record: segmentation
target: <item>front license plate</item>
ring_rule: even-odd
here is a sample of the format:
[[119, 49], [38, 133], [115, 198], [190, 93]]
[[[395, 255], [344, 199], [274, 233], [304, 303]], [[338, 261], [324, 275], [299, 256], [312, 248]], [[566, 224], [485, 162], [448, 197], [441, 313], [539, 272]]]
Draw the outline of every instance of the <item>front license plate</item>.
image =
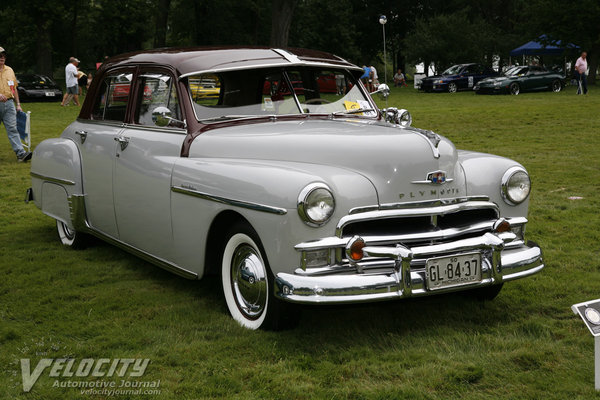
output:
[[54, 97], [55, 95], [55, 93], [53, 92], [45, 92], [45, 96], [50, 97]]
[[471, 253], [469, 254], [463, 254], [445, 257], [432, 258], [427, 260], [426, 265], [426, 276], [428, 288], [431, 290], [457, 286], [466, 285], [481, 281], [481, 253]]

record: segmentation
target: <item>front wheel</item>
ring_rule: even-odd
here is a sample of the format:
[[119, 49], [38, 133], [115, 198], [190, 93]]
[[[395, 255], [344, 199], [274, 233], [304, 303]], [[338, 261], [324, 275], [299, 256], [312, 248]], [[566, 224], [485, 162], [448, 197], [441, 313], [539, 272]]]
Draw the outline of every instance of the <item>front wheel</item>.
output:
[[291, 327], [297, 320], [295, 310], [275, 297], [273, 293], [273, 278], [256, 232], [246, 224], [237, 224], [229, 233], [226, 238], [222, 254], [221, 275], [224, 295], [228, 309], [233, 318], [244, 327], [255, 330], [260, 328], [276, 330]]
[[449, 93], [453, 93], [457, 92], [457, 84], [454, 82], [450, 82], [448, 85], [448, 91]]
[[518, 95], [520, 92], [520, 87], [518, 83], [514, 82], [510, 84], [509, 89], [510, 94], [514, 95]]
[[560, 92], [562, 89], [562, 85], [560, 81], [558, 80], [554, 80], [552, 83], [551, 88], [553, 92]]
[[57, 226], [57, 231], [59, 238], [60, 242], [64, 245], [70, 247], [74, 249], [81, 249], [85, 247], [87, 242], [88, 237], [84, 234], [68, 227], [68, 225], [61, 221], [57, 220], [56, 222]]

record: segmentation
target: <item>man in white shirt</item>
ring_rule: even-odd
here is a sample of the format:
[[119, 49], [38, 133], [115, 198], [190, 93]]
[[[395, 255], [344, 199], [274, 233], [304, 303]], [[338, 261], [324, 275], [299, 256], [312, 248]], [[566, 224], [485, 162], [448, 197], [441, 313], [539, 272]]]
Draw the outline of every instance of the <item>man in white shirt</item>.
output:
[[577, 60], [575, 66], [575, 71], [578, 76], [579, 87], [578, 88], [577, 94], [587, 94], [587, 78], [586, 74], [588, 66], [587, 63], [587, 54], [584, 50], [581, 55]]
[[377, 71], [374, 66], [370, 66], [371, 70], [371, 77], [372, 81], [371, 86], [372, 84], [372, 89], [370, 90], [376, 90], [379, 85], [378, 76]]
[[61, 106], [69, 105], [72, 98], [77, 106], [81, 105], [80, 104], [78, 98], [78, 86], [77, 75], [78, 77], [77, 65], [79, 64], [79, 60], [75, 57], [71, 57], [68, 64], [65, 68], [65, 75], [66, 89]]

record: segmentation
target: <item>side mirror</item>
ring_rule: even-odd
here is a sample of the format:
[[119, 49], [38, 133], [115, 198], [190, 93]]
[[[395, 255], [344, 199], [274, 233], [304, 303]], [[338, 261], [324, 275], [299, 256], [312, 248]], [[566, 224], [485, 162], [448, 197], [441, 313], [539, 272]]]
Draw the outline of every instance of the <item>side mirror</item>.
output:
[[412, 123], [412, 117], [410, 113], [405, 109], [398, 109], [394, 107], [388, 107], [390, 108], [383, 109], [382, 112], [386, 121], [404, 127], [409, 127]]
[[380, 84], [377, 89], [376, 91], [370, 93], [371, 95], [375, 94], [379, 94], [383, 100], [388, 98], [390, 93], [390, 89], [388, 85], [386, 84]]
[[152, 112], [152, 119], [155, 125], [161, 127], [165, 127], [170, 125], [185, 128], [186, 126], [185, 121], [182, 121], [172, 118], [172, 113], [170, 109], [164, 106], [160, 106], [155, 108]]

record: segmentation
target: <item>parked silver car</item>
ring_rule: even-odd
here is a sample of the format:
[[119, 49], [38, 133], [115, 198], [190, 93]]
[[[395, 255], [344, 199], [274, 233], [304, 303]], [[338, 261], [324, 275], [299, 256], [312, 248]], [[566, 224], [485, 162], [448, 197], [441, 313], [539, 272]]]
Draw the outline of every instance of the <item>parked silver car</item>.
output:
[[[505, 282], [534, 274], [544, 267], [540, 248], [524, 238], [531, 178], [519, 163], [499, 156], [457, 150], [449, 140], [432, 132], [410, 127], [410, 115], [404, 110], [378, 108], [359, 80], [362, 69], [330, 54], [305, 49], [213, 49], [162, 50], [120, 55], [104, 63], [94, 80], [79, 116], [58, 138], [45, 140], [36, 147], [31, 167], [32, 185], [27, 197], [56, 222], [60, 239], [66, 246], [81, 247], [86, 235], [92, 234], [186, 278], [198, 279], [211, 272], [220, 274], [226, 303], [234, 319], [249, 328], [276, 328], [292, 323], [298, 314], [288, 308], [295, 303], [354, 303], [423, 296], [472, 289], [480, 296], [493, 298]], [[215, 81], [212, 95], [193, 95], [189, 85], [208, 80]], [[340, 77], [341, 88], [330, 89], [329, 76]]]

